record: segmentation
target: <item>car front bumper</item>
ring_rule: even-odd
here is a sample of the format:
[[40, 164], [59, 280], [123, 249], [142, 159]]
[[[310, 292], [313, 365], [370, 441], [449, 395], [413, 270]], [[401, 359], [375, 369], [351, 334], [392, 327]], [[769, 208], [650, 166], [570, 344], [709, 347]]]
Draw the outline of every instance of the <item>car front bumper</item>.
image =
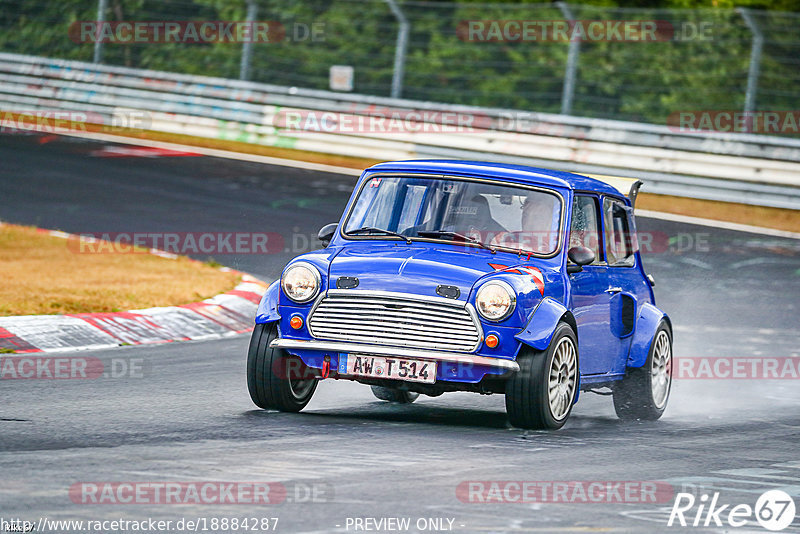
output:
[[278, 338], [271, 343], [270, 347], [285, 349], [289, 351], [313, 351], [336, 354], [341, 353], [355, 353], [385, 356], [405, 357], [413, 359], [451, 363], [463, 366], [470, 366], [490, 368], [514, 372], [519, 371], [519, 366], [516, 361], [505, 359], [450, 352], [422, 350], [410, 348], [332, 341], [310, 340], [301, 340]]

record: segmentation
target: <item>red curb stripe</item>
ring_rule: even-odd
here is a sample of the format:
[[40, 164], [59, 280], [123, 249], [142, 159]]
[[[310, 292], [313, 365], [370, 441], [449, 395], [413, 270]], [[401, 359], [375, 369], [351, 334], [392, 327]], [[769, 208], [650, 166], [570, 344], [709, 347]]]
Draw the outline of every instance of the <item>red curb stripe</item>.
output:
[[5, 329], [0, 326], [0, 348], [10, 349], [18, 353], [27, 353], [42, 352], [41, 350], [35, 347], [26, 341]]
[[101, 149], [90, 152], [90, 156], [111, 158], [124, 157], [199, 157], [203, 155], [196, 152], [155, 147], [110, 146], [105, 146]]
[[241, 324], [249, 324], [251, 319], [234, 310], [220, 304], [200, 302], [180, 306], [197, 313], [205, 318], [218, 324], [230, 331], [238, 333], [242, 332], [246, 332], [252, 329], [252, 325], [242, 331], [235, 327]]
[[235, 289], [225, 293], [226, 295], [230, 295], [239, 297], [247, 300], [256, 304], [259, 304], [262, 296], [256, 293], [248, 291], [236, 290]]
[[[158, 335], [165, 330], [151, 321], [148, 316], [127, 312], [109, 313], [69, 314], [69, 316], [83, 320], [122, 342], [139, 345], [143, 344], [164, 343], [176, 340]], [[187, 340], [190, 338], [184, 337], [177, 340]]]

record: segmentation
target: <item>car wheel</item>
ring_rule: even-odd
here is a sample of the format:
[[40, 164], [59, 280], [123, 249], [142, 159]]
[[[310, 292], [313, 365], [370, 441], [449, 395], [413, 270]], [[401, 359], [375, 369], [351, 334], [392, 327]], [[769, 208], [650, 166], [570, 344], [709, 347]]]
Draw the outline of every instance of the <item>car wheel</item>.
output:
[[562, 322], [558, 325], [548, 348], [542, 352], [528, 348], [521, 351], [517, 359], [520, 370], [511, 377], [506, 387], [506, 407], [510, 422], [516, 427], [530, 429], [557, 429], [563, 427], [571, 412], [578, 386], [578, 358], [577, 339], [573, 329], [567, 324]]
[[658, 420], [665, 410], [671, 389], [672, 375], [672, 336], [668, 325], [662, 321], [654, 336], [645, 365], [640, 368], [632, 368], [627, 370], [625, 378], [614, 385], [613, 392], [614, 408], [619, 418], [625, 420]]
[[288, 412], [299, 412], [308, 404], [317, 386], [317, 380], [312, 370], [305, 366], [301, 359], [288, 353], [282, 349], [274, 349], [269, 346], [272, 341], [278, 337], [277, 323], [257, 324], [254, 328], [248, 352], [247, 373], [248, 388], [251, 398], [256, 405], [264, 409], [273, 409]]
[[412, 403], [419, 397], [419, 393], [405, 391], [379, 386], [372, 385], [371, 388], [374, 395], [378, 399], [390, 402], [403, 404]]

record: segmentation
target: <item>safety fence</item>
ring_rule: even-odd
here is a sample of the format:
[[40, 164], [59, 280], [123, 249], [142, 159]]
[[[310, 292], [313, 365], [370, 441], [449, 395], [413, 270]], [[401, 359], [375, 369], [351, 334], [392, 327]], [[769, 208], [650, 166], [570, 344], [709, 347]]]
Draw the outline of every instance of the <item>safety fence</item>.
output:
[[[107, 133], [125, 127], [373, 159], [450, 158], [504, 161], [589, 173], [637, 177], [645, 180], [648, 192], [778, 207], [800, 209], [800, 139], [752, 134], [709, 132], [630, 122], [379, 97], [107, 65], [6, 53], [0, 53], [0, 104], [2, 128], [42, 129], [23, 120], [27, 115], [52, 116], [56, 112], [68, 112], [74, 121], [102, 124]], [[57, 127], [44, 120], [46, 128]]]

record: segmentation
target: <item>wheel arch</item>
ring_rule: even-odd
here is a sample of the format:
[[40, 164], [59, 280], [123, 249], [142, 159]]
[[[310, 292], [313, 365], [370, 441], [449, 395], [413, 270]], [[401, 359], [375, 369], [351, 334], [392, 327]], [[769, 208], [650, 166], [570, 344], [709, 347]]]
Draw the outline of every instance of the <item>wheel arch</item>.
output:
[[524, 329], [515, 336], [518, 341], [536, 350], [545, 350], [549, 345], [557, 327], [560, 322], [565, 322], [571, 327], [577, 340], [578, 336], [577, 323], [572, 313], [563, 304], [548, 296], [538, 304], [531, 314]]
[[671, 320], [665, 312], [648, 303], [644, 303], [641, 307], [639, 314], [637, 318], [626, 364], [627, 368], [637, 368], [641, 367], [646, 363], [650, 350], [652, 342], [658, 329], [662, 322], [666, 324], [669, 330], [671, 340], [672, 339], [673, 331]]
[[578, 333], [577, 322], [572, 312], [568, 310], [564, 313], [559, 320], [565, 322], [571, 326], [575, 335], [576, 339], [578, 339]]
[[255, 320], [256, 324], [261, 324], [273, 322], [280, 319], [280, 314], [278, 310], [278, 306], [280, 290], [280, 281], [276, 280], [268, 287], [261, 300], [258, 307]]

